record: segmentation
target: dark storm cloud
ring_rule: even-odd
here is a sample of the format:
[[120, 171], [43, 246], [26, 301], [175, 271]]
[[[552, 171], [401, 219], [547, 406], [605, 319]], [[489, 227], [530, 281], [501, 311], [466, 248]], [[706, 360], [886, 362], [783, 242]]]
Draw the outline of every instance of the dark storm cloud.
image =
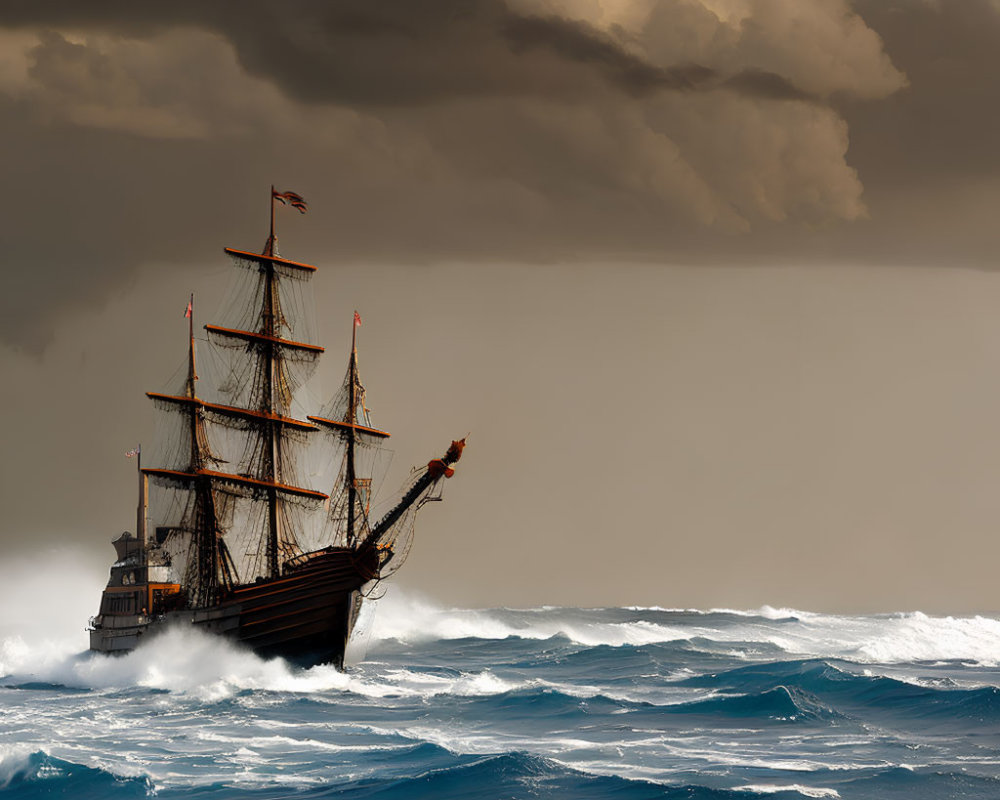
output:
[[4, 147], [0, 149], [0, 172], [8, 189], [0, 200], [0, 263], [9, 289], [0, 295], [0, 339], [33, 352], [40, 352], [49, 341], [53, 321], [68, 310], [100, 307], [111, 295], [126, 289], [136, 268], [153, 257], [162, 261], [177, 260], [209, 246], [203, 230], [203, 219], [215, 216], [209, 209], [223, 206], [232, 190], [202, 182], [195, 193], [184, 182], [214, 170], [233, 170], [248, 152], [237, 146], [226, 154], [195, 141], [158, 142], [154, 150], [146, 140], [122, 133], [61, 127], [39, 129], [19, 106], [0, 103]]
[[357, 104], [410, 104], [440, 101], [461, 96], [515, 93], [553, 97], [589, 94], [585, 76], [566, 71], [573, 66], [594, 71], [592, 76], [630, 94], [724, 88], [753, 96], [781, 99], [805, 99], [809, 96], [782, 76], [753, 68], [728, 77], [701, 63], [658, 66], [629, 51], [623, 42], [581, 20], [512, 13], [502, 0], [367, 3], [362, 0], [343, 0], [337, 3], [298, 0], [283, 3], [243, 2], [235, 15], [230, 4], [187, 2], [150, 6], [114, 3], [35, 5], [15, 3], [0, 9], [0, 26], [39, 25], [110, 28], [141, 36], [172, 26], [194, 26], [214, 30], [232, 42], [244, 66], [250, 73], [276, 81], [287, 94], [303, 101]]
[[595, 65], [600, 68], [612, 83], [631, 93], [642, 94], [657, 90], [692, 90], [707, 83], [716, 77], [716, 71], [707, 67], [695, 64], [666, 68], [659, 68], [627, 52], [609, 36], [598, 34], [592, 27], [579, 22], [553, 17], [511, 17], [504, 26], [504, 33], [517, 53], [534, 48], [546, 48], [570, 61]]
[[[194, 26], [218, 31], [232, 43], [244, 67], [252, 74], [272, 79], [289, 95], [303, 101], [357, 104], [409, 104], [433, 102], [470, 94], [485, 95], [507, 92], [554, 92], [560, 88], [546, 77], [546, 63], [537, 63], [531, 68], [510, 49], [526, 44], [543, 44], [573, 61], [607, 69], [615, 82], [624, 67], [634, 81], [640, 72], [659, 75], [660, 71], [623, 52], [619, 45], [582, 25], [562, 28], [556, 20], [534, 20], [513, 15], [500, 0], [371, 3], [352, 0], [337, 3], [298, 0], [277, 4], [255, 1], [242, 3], [237, 14], [228, 3], [179, 2], [160, 5], [55, 3], [36, 8], [31, 4], [16, 4], [0, 9], [0, 24], [111, 28], [142, 36], [170, 26]], [[573, 30], [573, 52], [567, 52], [566, 30]], [[601, 53], [601, 58], [585, 57], [582, 48]]]
[[786, 78], [771, 72], [749, 68], [725, 80], [723, 85], [727, 88], [754, 97], [777, 100], [819, 101], [819, 99], [796, 87]]
[[[987, 0], [952, 3], [857, 3], [864, 21], [836, 3], [750, 2], [742, 19], [726, 19], [694, 0], [658, 3], [648, 15], [604, 17], [600, 8], [548, 0], [433, 2], [245, 2], [93, 2], [0, 3], [0, 33], [29, 37], [20, 67], [0, 71], [0, 168], [6, 185], [25, 187], [0, 198], [3, 256], [13, 289], [0, 298], [0, 340], [38, 350], [61, 313], [105, 299], [143, 264], [185, 261], [191, 252], [212, 252], [222, 231], [242, 231], [259, 206], [259, 186], [275, 181], [305, 193], [334, 225], [305, 235], [327, 257], [349, 260], [599, 260], [613, 255], [645, 260], [861, 259], [894, 250], [916, 260], [930, 257], [929, 236], [983, 255], [993, 243], [984, 225], [958, 235], [950, 218], [967, 217], [964, 201], [949, 201], [939, 220], [910, 214], [945, 182], [967, 186], [997, 173], [993, 149], [1000, 133], [991, 77], [997, 69], [998, 12]], [[207, 187], [208, 203], [198, 206], [191, 184]], [[906, 182], [917, 189], [900, 198], [889, 190]]]
[[609, 82], [627, 92], [639, 96], [658, 91], [691, 91], [716, 88], [720, 85], [729, 90], [752, 97], [775, 99], [807, 100], [816, 99], [794, 86], [790, 80], [779, 75], [759, 69], [749, 69], [727, 77], [720, 75], [718, 70], [699, 64], [686, 64], [669, 67], [660, 67], [637, 57], [609, 36], [602, 34], [591, 26], [576, 21], [555, 17], [512, 17], [504, 27], [504, 33], [517, 53], [533, 48], [546, 48], [569, 61], [594, 65]]

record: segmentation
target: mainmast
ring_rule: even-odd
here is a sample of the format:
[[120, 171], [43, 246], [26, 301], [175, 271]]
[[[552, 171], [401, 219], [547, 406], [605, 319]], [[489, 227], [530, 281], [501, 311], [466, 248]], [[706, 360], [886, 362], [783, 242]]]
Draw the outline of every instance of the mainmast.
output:
[[[294, 323], [287, 318], [282, 307], [282, 283], [307, 279], [317, 268], [278, 257], [272, 207], [276, 199], [304, 211], [304, 201], [293, 193], [279, 194], [272, 189], [271, 231], [263, 254], [225, 248], [236, 264], [251, 274], [248, 285], [253, 298], [234, 327], [204, 325], [215, 344], [233, 351], [232, 371], [222, 391], [233, 398], [232, 404], [205, 401], [198, 396], [193, 321], [189, 323], [188, 371], [182, 395], [148, 394], [160, 407], [183, 413], [190, 444], [180, 463], [142, 470], [162, 484], [191, 491], [193, 497], [181, 528], [190, 531], [191, 543], [186, 578], [189, 605], [202, 608], [216, 603], [222, 594], [240, 581], [225, 541], [219, 514], [229, 514], [234, 502], [266, 503], [263, 530], [245, 531], [256, 538], [257, 562], [250, 564], [245, 579], [277, 577], [281, 572], [282, 555], [294, 554], [298, 546], [284, 506], [286, 502], [318, 504], [327, 499], [327, 494], [297, 485], [291, 470], [291, 433], [316, 431], [316, 425], [290, 416], [291, 391], [294, 387], [293, 366], [313, 363], [324, 348], [290, 338]], [[224, 472], [216, 466], [227, 462], [214, 457], [207, 438], [207, 421], [243, 434], [242, 454], [225, 453], [234, 466]], [[192, 320], [193, 295], [185, 315]]]
[[277, 252], [277, 240], [275, 234], [275, 224], [274, 203], [276, 191], [272, 183], [271, 187], [270, 204], [270, 224], [269, 235], [262, 254], [269, 256], [274, 256]]
[[[355, 460], [355, 447], [356, 441], [355, 428], [351, 427], [346, 432], [347, 443], [346, 462], [346, 479], [348, 495], [347, 522], [346, 536], [349, 543], [353, 543], [356, 535], [355, 526], [355, 506], [357, 495]], [[360, 315], [355, 311], [352, 326], [352, 345], [349, 363], [349, 396], [348, 413], [344, 421], [353, 426], [358, 423], [356, 410], [357, 402], [357, 386], [358, 382], [356, 336], [360, 321]]]
[[235, 328], [205, 325], [216, 343], [235, 350], [235, 359], [251, 361], [249, 374], [244, 368], [234, 370], [242, 384], [231, 389], [237, 402], [233, 406], [205, 405], [211, 414], [217, 414], [248, 434], [249, 438], [239, 472], [246, 488], [253, 487], [254, 498], [266, 503], [266, 520], [263, 535], [263, 558], [258, 577], [275, 578], [281, 574], [282, 555], [294, 554], [297, 547], [295, 532], [289, 527], [284, 506], [286, 497], [326, 499], [327, 495], [293, 485], [294, 477], [288, 469], [292, 462], [288, 434], [292, 431], [313, 431], [317, 426], [290, 416], [291, 392], [295, 382], [290, 375], [295, 364], [313, 363], [324, 348], [289, 338], [293, 323], [284, 314], [282, 288], [285, 283], [307, 280], [315, 270], [314, 266], [284, 259], [277, 254], [274, 209], [275, 202], [287, 203], [304, 213], [305, 201], [293, 192], [279, 193], [271, 186], [270, 233], [262, 253], [256, 254], [231, 248], [225, 250], [236, 263], [257, 277], [256, 307], [251, 306], [242, 320], [256, 320], [256, 324]]
[[[192, 292], [185, 314], [189, 323], [188, 375], [185, 388], [185, 396], [191, 400], [196, 400], [196, 389], [195, 385], [197, 380], [195, 357], [195, 345], [193, 325], [193, 302], [194, 296]], [[194, 470], [203, 466], [203, 461], [199, 447], [198, 426], [197, 415], [194, 411], [195, 406], [191, 403], [189, 417], [190, 449], [190, 467]]]
[[[275, 279], [273, 262], [266, 261], [263, 266], [265, 276], [262, 319], [263, 323], [262, 332], [266, 338], [262, 344], [264, 373], [263, 394], [261, 412], [272, 415], [276, 413], [274, 401], [274, 382], [276, 351], [275, 339]], [[269, 488], [267, 493], [268, 513], [268, 534], [266, 548], [267, 577], [272, 578], [279, 576], [278, 553], [279, 534], [278, 509], [278, 496], [275, 489]], [[275, 423], [269, 418], [264, 424], [265, 433], [263, 478], [273, 483], [277, 480], [277, 466], [280, 462], [280, 434], [276, 436]], [[271, 218], [271, 232], [264, 255], [272, 256], [275, 242], [273, 229], [274, 209], [274, 190], [272, 185]]]

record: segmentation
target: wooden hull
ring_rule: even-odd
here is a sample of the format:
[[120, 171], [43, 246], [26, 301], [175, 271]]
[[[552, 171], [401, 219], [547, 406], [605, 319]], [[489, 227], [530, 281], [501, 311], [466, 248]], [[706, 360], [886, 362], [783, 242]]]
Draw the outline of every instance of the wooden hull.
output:
[[281, 577], [237, 587], [217, 605], [203, 608], [153, 609], [151, 614], [102, 614], [94, 619], [91, 631], [91, 650], [110, 653], [130, 651], [145, 639], [169, 627], [187, 625], [232, 639], [265, 657], [279, 656], [300, 665], [332, 664], [342, 669], [346, 646], [360, 608], [360, 588], [378, 575], [378, 556], [374, 548], [359, 552], [344, 548], [327, 548], [303, 557]]

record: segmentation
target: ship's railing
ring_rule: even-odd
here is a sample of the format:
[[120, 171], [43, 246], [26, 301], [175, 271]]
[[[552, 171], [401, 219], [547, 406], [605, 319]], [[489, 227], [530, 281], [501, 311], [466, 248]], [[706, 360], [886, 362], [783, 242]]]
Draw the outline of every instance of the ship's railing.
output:
[[296, 570], [304, 565], [317, 555], [331, 549], [329, 547], [300, 554], [284, 562], [283, 569], [285, 573]]

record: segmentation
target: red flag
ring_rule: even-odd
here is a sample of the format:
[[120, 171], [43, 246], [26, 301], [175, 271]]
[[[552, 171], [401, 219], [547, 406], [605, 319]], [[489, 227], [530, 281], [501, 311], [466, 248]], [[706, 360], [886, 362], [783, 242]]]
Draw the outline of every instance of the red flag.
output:
[[354, 317], [354, 327], [360, 327], [362, 323], [361, 315], [355, 310]]
[[192, 304], [190, 300], [186, 308], [185, 314], [185, 318], [191, 318], [192, 312]]
[[272, 197], [278, 200], [283, 204], [288, 204], [295, 208], [301, 213], [305, 213], [307, 209], [306, 201], [298, 194], [292, 191], [280, 193], [272, 189]]

